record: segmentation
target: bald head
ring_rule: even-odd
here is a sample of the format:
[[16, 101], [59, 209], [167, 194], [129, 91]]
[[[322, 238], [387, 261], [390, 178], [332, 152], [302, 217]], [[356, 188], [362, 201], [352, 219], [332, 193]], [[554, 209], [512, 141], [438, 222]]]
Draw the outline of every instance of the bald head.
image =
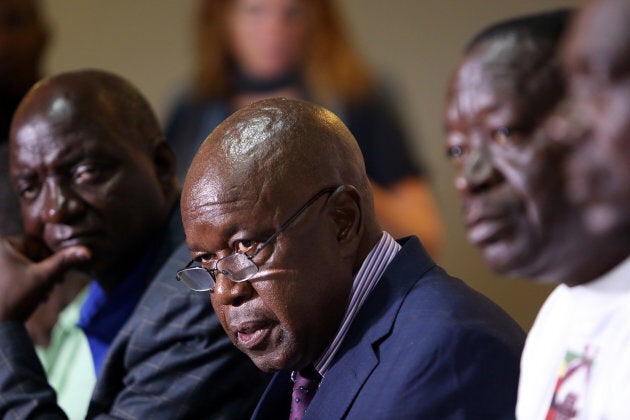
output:
[[257, 102], [236, 112], [215, 129], [201, 146], [189, 170], [184, 187], [184, 198], [192, 196], [205, 185], [221, 182], [221, 192], [238, 191], [245, 184], [254, 183], [272, 195], [292, 196], [296, 191], [311, 190], [324, 186], [348, 184], [353, 185], [360, 193], [366, 217], [372, 220], [372, 198], [361, 152], [355, 139], [338, 117], [328, 110], [308, 102], [276, 98]]
[[118, 76], [100, 71], [89, 70], [64, 73], [47, 78], [35, 85], [23, 99], [13, 118], [10, 140], [10, 173], [13, 186], [19, 196], [25, 231], [30, 237], [41, 238], [53, 252], [74, 243], [85, 244], [92, 252], [91, 270], [105, 287], [114, 287], [126, 270], [135, 264], [147, 245], [165, 226], [178, 195], [174, 156], [160, 132], [158, 123], [149, 105], [136, 88]]
[[161, 131], [156, 117], [147, 101], [135, 87], [119, 76], [99, 70], [84, 70], [64, 73], [47, 78], [37, 83], [23, 99], [14, 116], [11, 137], [29, 120], [40, 118], [57, 123], [70, 123], [77, 126], [96, 125], [110, 128], [130, 142], [135, 142], [144, 148], [152, 146], [162, 139]]

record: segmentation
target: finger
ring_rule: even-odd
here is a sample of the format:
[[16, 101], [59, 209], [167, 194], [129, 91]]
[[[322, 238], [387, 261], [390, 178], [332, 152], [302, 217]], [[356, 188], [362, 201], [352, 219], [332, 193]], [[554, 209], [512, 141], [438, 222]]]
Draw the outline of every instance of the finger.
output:
[[37, 264], [37, 270], [41, 275], [42, 277], [55, 278], [72, 268], [82, 264], [91, 258], [91, 254], [88, 248], [81, 246], [73, 246], [58, 251]]
[[12, 236], [4, 238], [11, 246], [14, 250], [33, 261], [39, 261], [51, 254], [51, 252], [40, 239], [27, 236]]

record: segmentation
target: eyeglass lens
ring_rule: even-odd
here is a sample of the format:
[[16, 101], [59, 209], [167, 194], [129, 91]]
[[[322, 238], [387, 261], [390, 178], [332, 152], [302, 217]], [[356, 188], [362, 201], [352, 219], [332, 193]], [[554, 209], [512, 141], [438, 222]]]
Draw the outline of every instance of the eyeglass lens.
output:
[[321, 190], [310, 199], [270, 237], [264, 242], [252, 256], [240, 253], [235, 253], [227, 256], [217, 261], [215, 270], [208, 270], [202, 267], [190, 267], [192, 261], [183, 269], [177, 272], [176, 277], [188, 287], [193, 290], [198, 291], [206, 291], [213, 290], [215, 286], [216, 274], [218, 272], [235, 282], [242, 282], [248, 280], [258, 272], [259, 268], [252, 260], [265, 246], [274, 241], [277, 236], [295, 222], [305, 211], [310, 206], [320, 197], [325, 194], [332, 194], [338, 187], [329, 187]]
[[222, 259], [217, 262], [217, 269], [221, 274], [225, 275], [233, 281], [243, 281], [248, 279], [258, 272], [258, 268], [256, 264], [244, 254], [236, 253], [228, 256]]
[[[239, 282], [244, 281], [250, 278], [258, 272], [258, 266], [244, 254], [235, 253], [225, 257], [219, 260], [216, 265], [217, 271], [226, 276], [235, 282]], [[202, 267], [191, 267], [181, 270], [177, 273], [177, 278], [194, 291], [204, 291], [213, 290], [215, 286], [215, 276], [209, 271]]]
[[214, 279], [206, 269], [202, 267], [189, 267], [178, 272], [176, 276], [178, 280], [179, 280], [192, 290], [197, 291], [206, 291], [214, 289], [215, 283]]

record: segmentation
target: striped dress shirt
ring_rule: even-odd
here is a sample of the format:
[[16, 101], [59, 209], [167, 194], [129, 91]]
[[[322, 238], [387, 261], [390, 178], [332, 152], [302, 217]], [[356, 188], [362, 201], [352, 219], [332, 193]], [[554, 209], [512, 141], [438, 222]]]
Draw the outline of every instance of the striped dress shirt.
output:
[[330, 366], [335, 355], [339, 349], [357, 313], [358, 313], [364, 302], [376, 285], [387, 267], [401, 247], [389, 233], [383, 231], [383, 235], [368, 255], [354, 278], [350, 296], [350, 303], [345, 313], [340, 327], [334, 339], [321, 356], [314, 364], [317, 371], [324, 377]]

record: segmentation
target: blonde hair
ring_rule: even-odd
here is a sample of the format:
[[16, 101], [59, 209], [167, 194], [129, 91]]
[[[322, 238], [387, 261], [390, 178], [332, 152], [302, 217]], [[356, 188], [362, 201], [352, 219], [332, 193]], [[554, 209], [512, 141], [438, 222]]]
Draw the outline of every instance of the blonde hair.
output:
[[[304, 2], [310, 17], [310, 32], [307, 36], [306, 54], [302, 66], [302, 75], [305, 87], [314, 100], [327, 105], [335, 100], [350, 102], [362, 99], [370, 94], [373, 87], [373, 79], [368, 68], [352, 44], [333, 0], [298, 0]], [[196, 24], [197, 69], [195, 77], [195, 88], [197, 96], [202, 99], [219, 98], [226, 98], [233, 93], [230, 74], [233, 70], [232, 59], [229, 49], [226, 21], [228, 10], [236, 0], [200, 0]]]

